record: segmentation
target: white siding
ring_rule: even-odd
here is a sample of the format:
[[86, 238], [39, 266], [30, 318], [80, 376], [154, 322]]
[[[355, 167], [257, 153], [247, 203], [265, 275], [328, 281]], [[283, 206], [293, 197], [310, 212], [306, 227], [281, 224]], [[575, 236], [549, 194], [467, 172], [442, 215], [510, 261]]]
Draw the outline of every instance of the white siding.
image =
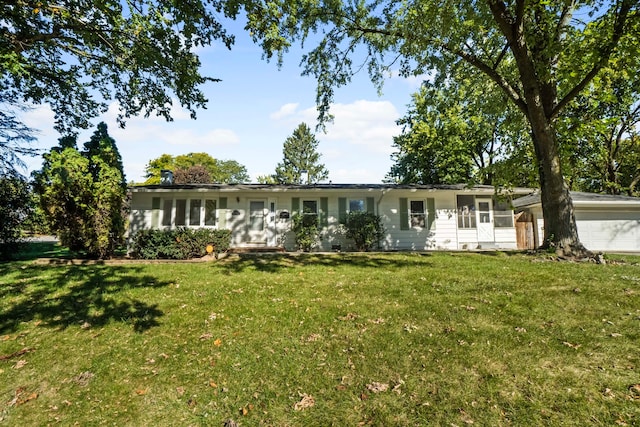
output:
[[[353, 242], [345, 237], [343, 228], [339, 223], [339, 199], [373, 199], [375, 213], [381, 216], [387, 235], [380, 243], [381, 250], [445, 250], [476, 249], [478, 245], [477, 229], [458, 230], [456, 195], [463, 192], [442, 190], [374, 189], [305, 189], [253, 191], [240, 190], [224, 191], [202, 189], [196, 190], [164, 189], [133, 191], [131, 203], [130, 229], [131, 233], [143, 228], [151, 228], [152, 218], [152, 199], [156, 197], [163, 199], [227, 199], [226, 209], [221, 209], [219, 201], [217, 207], [218, 226], [232, 230], [232, 247], [250, 244], [247, 229], [250, 200], [265, 200], [267, 210], [275, 202], [275, 216], [269, 211], [266, 226], [271, 230], [264, 244], [281, 246], [290, 251], [296, 250], [295, 237], [291, 230], [292, 202], [293, 198], [318, 200], [320, 209], [320, 198], [328, 198], [328, 226], [322, 227], [316, 251], [331, 251], [339, 247], [344, 251], [355, 250]], [[434, 199], [436, 214], [431, 230], [416, 228], [401, 230], [400, 198], [425, 201], [426, 208], [428, 199]], [[496, 242], [490, 247], [510, 249], [516, 247], [515, 228], [502, 228], [495, 231]], [[279, 217], [285, 211], [289, 213], [289, 218]], [[162, 222], [162, 203], [158, 220]], [[187, 225], [189, 222], [189, 209], [187, 209]], [[465, 190], [463, 194], [475, 194]], [[204, 222], [204, 212], [200, 218]]]
[[[393, 191], [384, 196], [380, 202], [378, 214], [383, 218], [383, 223], [387, 232], [387, 236], [382, 243], [382, 248], [386, 250], [453, 250], [457, 249], [456, 233], [457, 229], [457, 219], [455, 213], [455, 194], [451, 192], [423, 191]], [[431, 230], [419, 229], [401, 230], [400, 223], [400, 198], [424, 200], [434, 198], [436, 212], [435, 225]]]

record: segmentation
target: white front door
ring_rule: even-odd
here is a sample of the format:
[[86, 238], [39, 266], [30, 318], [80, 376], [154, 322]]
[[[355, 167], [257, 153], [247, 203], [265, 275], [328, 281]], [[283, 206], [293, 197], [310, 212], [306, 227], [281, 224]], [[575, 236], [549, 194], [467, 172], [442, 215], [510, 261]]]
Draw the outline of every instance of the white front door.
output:
[[259, 243], [263, 244], [266, 243], [266, 237], [265, 233], [266, 225], [266, 220], [268, 216], [268, 212], [266, 208], [266, 200], [249, 200], [249, 215], [247, 225], [247, 243]]
[[478, 238], [478, 242], [495, 242], [494, 231], [492, 201], [493, 200], [489, 199], [476, 198], [475, 202], [476, 204], [476, 217]]

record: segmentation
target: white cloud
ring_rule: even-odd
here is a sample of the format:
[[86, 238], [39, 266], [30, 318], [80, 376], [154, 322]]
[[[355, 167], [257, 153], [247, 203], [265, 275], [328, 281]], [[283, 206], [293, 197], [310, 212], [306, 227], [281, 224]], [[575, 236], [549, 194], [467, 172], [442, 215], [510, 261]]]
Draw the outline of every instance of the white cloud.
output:
[[[350, 103], [338, 103], [331, 105], [330, 112], [334, 117], [333, 122], [326, 125], [326, 133], [318, 132], [316, 136], [320, 142], [318, 150], [322, 155], [321, 160], [330, 171], [330, 179], [337, 183], [368, 183], [381, 182], [390, 167], [390, 155], [393, 151], [393, 137], [400, 133], [400, 129], [395, 122], [401, 115], [390, 101], [358, 100]], [[300, 109], [298, 105], [293, 108], [287, 103], [278, 112], [287, 111], [288, 114], [278, 115], [277, 124], [291, 129], [290, 133], [299, 122], [306, 122], [313, 129], [316, 122], [317, 111], [315, 107]], [[274, 120], [275, 113], [270, 117]]]
[[291, 116], [295, 114], [299, 105], [298, 103], [288, 103], [281, 106], [279, 110], [275, 112], [270, 114], [270, 119], [275, 120], [282, 120]]

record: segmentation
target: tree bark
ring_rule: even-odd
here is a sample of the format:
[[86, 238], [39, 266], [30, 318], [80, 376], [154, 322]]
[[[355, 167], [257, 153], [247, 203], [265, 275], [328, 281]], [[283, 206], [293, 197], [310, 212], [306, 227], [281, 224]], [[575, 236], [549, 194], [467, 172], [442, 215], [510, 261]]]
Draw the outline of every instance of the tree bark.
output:
[[592, 255], [580, 242], [576, 225], [574, 209], [568, 186], [565, 181], [562, 171], [555, 131], [551, 123], [543, 115], [532, 113], [528, 118], [532, 128], [532, 137], [538, 162], [541, 193], [541, 199], [544, 222], [544, 236], [541, 248], [554, 248], [559, 255], [574, 258], [579, 258]]

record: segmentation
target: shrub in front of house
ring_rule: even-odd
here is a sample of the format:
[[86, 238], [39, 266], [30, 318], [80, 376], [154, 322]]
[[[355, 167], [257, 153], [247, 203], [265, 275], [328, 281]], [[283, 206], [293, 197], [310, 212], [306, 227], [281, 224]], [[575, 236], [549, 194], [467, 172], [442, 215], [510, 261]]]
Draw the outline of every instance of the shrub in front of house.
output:
[[295, 240], [299, 249], [305, 252], [309, 252], [317, 245], [319, 237], [319, 221], [317, 215], [305, 215], [297, 213], [292, 218], [292, 222], [293, 224], [292, 229], [295, 235]]
[[201, 257], [207, 254], [207, 247], [211, 245], [215, 257], [229, 249], [231, 238], [231, 230], [195, 229], [182, 227], [177, 229], [165, 230], [141, 230], [133, 236], [130, 248], [130, 255], [135, 258], [144, 259], [188, 259]]
[[346, 237], [354, 240], [357, 251], [368, 251], [384, 237], [385, 231], [381, 217], [370, 212], [360, 211], [349, 212], [346, 218], [344, 226], [346, 230]]

